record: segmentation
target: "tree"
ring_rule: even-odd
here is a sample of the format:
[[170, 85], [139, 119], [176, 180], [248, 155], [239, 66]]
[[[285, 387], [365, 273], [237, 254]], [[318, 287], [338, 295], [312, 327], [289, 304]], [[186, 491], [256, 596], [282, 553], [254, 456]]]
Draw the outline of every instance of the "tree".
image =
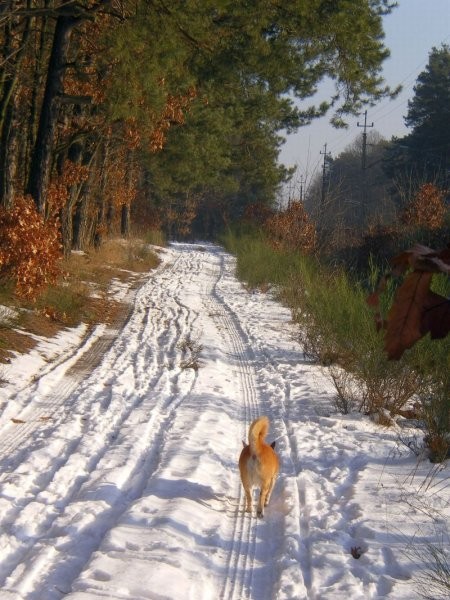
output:
[[370, 131], [367, 135], [366, 159], [364, 169], [362, 163], [363, 144], [362, 135], [358, 136], [342, 153], [328, 162], [326, 185], [326, 201], [319, 212], [322, 183], [322, 174], [318, 174], [308, 190], [307, 203], [308, 211], [320, 225], [329, 248], [342, 248], [352, 243], [359, 243], [369, 228], [386, 226], [395, 220], [395, 207], [390, 197], [391, 182], [383, 171], [383, 160], [387, 144], [377, 131]]
[[414, 90], [414, 96], [408, 103], [408, 110], [405, 120], [406, 125], [412, 129], [409, 135], [395, 141], [387, 163], [391, 175], [397, 175], [407, 173], [421, 183], [432, 182], [443, 188], [448, 187], [448, 174], [450, 170], [450, 47], [444, 44], [439, 48], [433, 48], [430, 53], [428, 63], [424, 71], [419, 75]]

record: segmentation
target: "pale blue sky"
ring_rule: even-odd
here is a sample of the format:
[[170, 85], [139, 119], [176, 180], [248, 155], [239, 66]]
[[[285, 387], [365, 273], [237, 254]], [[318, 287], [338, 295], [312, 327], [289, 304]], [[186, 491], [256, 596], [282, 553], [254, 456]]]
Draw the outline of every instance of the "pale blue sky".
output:
[[[433, 46], [439, 47], [443, 43], [450, 44], [450, 0], [399, 0], [399, 6], [384, 19], [385, 45], [391, 50], [391, 57], [384, 62], [383, 75], [387, 83], [394, 88], [401, 83], [404, 91], [394, 100], [383, 100], [377, 105], [368, 109], [368, 123], [374, 122], [374, 129], [386, 138], [405, 135], [408, 131], [404, 125], [404, 117], [407, 111], [407, 102], [413, 95], [413, 89], [418, 75], [425, 67], [428, 61], [428, 55]], [[287, 166], [298, 166], [296, 180], [301, 176], [310, 180], [316, 170], [321, 167], [323, 157], [319, 154], [327, 142], [327, 150], [336, 156], [362, 132], [356, 126], [358, 119], [349, 119], [349, 128], [345, 130], [337, 130], [330, 125], [327, 116], [304, 128], [289, 137], [281, 152], [280, 161]]]

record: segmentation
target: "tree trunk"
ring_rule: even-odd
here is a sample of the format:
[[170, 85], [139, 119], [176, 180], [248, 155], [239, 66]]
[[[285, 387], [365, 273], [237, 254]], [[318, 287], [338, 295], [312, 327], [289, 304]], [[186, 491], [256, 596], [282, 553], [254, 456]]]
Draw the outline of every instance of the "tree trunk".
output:
[[[18, 159], [18, 136], [17, 125], [14, 121], [17, 109], [17, 86], [19, 79], [20, 68], [24, 57], [27, 44], [30, 34], [30, 18], [25, 21], [19, 44], [18, 51], [13, 52], [14, 47], [12, 41], [15, 35], [17, 35], [20, 22], [19, 18], [6, 23], [2, 62], [8, 66], [0, 74], [0, 87], [1, 91], [0, 98], [0, 204], [6, 207], [12, 206], [16, 191], [15, 187], [16, 183]], [[5, 10], [14, 8], [12, 2], [5, 5]]]
[[[48, 55], [46, 40], [51, 34], [48, 19], [44, 19], [39, 24], [40, 26], [38, 35], [36, 35], [36, 56], [34, 65], [30, 105], [29, 115], [27, 124], [26, 145], [24, 149], [24, 181], [28, 182], [30, 178], [30, 174], [33, 151], [36, 143], [37, 133], [39, 122], [39, 102], [41, 91], [44, 87], [45, 79], [45, 73], [47, 69]], [[45, 0], [44, 5], [48, 6], [50, 0]]]
[[40, 213], [45, 214], [46, 210], [46, 197], [50, 179], [53, 154], [53, 149], [60, 106], [59, 97], [63, 90], [63, 80], [71, 34], [79, 19], [74, 17], [59, 16], [57, 20], [53, 38], [53, 43], [47, 73], [46, 85], [41, 109], [37, 136], [32, 156], [28, 190], [32, 196]]
[[[73, 210], [79, 198], [82, 185], [82, 183], [71, 185], [67, 201], [61, 211], [61, 233], [64, 256], [69, 256], [71, 252], [73, 244]], [[82, 145], [77, 143], [71, 146], [68, 153], [68, 157], [70, 161], [76, 164], [80, 163], [82, 156]]]
[[18, 160], [18, 131], [13, 122], [14, 106], [10, 105], [5, 116], [0, 143], [0, 163], [2, 167], [0, 170], [0, 203], [6, 208], [10, 208], [13, 204], [16, 193], [16, 184]]
[[[121, 236], [125, 238], [130, 238], [130, 217], [131, 201], [126, 199], [126, 202], [122, 205], [121, 210]], [[134, 159], [132, 151], [128, 151], [127, 156], [127, 181], [126, 183], [127, 191], [130, 198], [133, 191]]]
[[125, 238], [130, 238], [130, 205], [127, 201], [127, 203], [123, 204], [121, 210], [121, 236]]
[[102, 245], [104, 233], [107, 232], [107, 205], [106, 201], [107, 195], [107, 185], [108, 179], [107, 174], [108, 170], [107, 166], [110, 150], [110, 142], [107, 138], [102, 144], [100, 150], [99, 171], [100, 169], [101, 177], [97, 200], [97, 221], [94, 236], [94, 244], [95, 248], [99, 248]]

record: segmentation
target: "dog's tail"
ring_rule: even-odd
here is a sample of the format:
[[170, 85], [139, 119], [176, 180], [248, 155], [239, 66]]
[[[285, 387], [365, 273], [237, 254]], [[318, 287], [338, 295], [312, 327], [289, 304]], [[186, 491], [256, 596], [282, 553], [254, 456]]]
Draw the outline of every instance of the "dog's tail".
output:
[[265, 438], [269, 430], [269, 420], [267, 416], [262, 416], [252, 422], [249, 429], [249, 443], [251, 452], [254, 456], [259, 454], [261, 445]]

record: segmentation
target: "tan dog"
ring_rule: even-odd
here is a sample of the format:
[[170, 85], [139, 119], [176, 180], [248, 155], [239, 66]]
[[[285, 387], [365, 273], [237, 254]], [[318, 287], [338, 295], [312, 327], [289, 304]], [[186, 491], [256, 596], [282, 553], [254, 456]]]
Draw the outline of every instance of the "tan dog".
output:
[[252, 507], [252, 490], [254, 486], [260, 488], [260, 493], [257, 510], [258, 517], [263, 517], [263, 507], [267, 506], [274, 486], [279, 467], [279, 459], [274, 449], [275, 443], [269, 445], [264, 441], [269, 429], [269, 420], [267, 416], [262, 416], [252, 422], [249, 429], [249, 445], [244, 444], [239, 460], [239, 466], [242, 483], [246, 494], [246, 511], [251, 513]]

